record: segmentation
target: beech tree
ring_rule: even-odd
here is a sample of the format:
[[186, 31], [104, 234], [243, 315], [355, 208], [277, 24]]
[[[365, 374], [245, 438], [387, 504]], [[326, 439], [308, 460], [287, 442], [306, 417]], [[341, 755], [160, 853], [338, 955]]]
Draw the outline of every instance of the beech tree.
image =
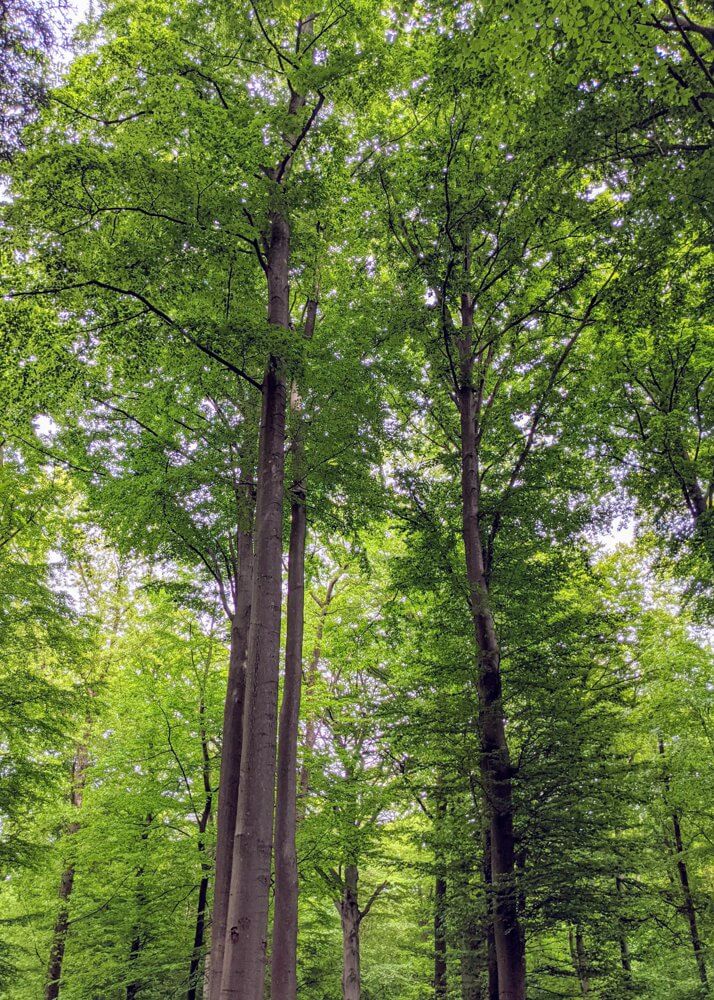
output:
[[104, 0], [57, 52], [58, 11], [12, 1], [0, 13], [0, 152], [5, 173], [1, 219], [0, 412], [0, 856], [3, 864], [0, 996], [311, 1000], [517, 1000], [583, 996], [692, 1000], [711, 991], [711, 749], [712, 449], [711, 142], [714, 26], [706, 4], [585, 0], [383, 7], [367, 1], [307, 8], [291, 0]]

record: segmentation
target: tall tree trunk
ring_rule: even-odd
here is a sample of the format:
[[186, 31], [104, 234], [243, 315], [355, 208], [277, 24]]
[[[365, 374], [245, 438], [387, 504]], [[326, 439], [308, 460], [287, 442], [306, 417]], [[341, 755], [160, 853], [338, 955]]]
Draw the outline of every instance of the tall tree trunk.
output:
[[708, 994], [708, 977], [703, 947], [699, 932], [696, 910], [690, 883], [688, 870], [685, 859], [680, 819], [677, 812], [673, 810], [671, 818], [673, 827], [677, 866], [684, 904], [684, 911], [688, 922], [691, 941], [700, 981]]
[[220, 774], [214, 888], [211, 928], [211, 949], [209, 963], [207, 999], [219, 1000], [220, 995], [234, 844], [243, 734], [243, 720], [245, 685], [245, 666], [250, 618], [253, 566], [253, 532], [238, 530], [237, 535], [237, 570], [235, 582], [235, 598], [231, 632], [228, 681], [223, 723], [223, 739]]
[[499, 992], [498, 969], [495, 942], [493, 912], [493, 899], [491, 865], [491, 836], [490, 829], [486, 829], [484, 837], [483, 873], [486, 901], [486, 940], [488, 987], [488, 1000], [499, 1000]]
[[[705, 960], [703, 947], [699, 931], [696, 910], [687, 866], [685, 858], [680, 816], [676, 809], [671, 809], [671, 816], [674, 838], [674, 856], [676, 863], [683, 900], [683, 908], [689, 926], [690, 938], [693, 950], [699, 978], [705, 992], [709, 993], [708, 975]], [[670, 787], [669, 772], [665, 768], [664, 779], [665, 788], [668, 799]], [[665, 751], [664, 742], [660, 737], [659, 742], [659, 753], [664, 759]]]
[[[220, 998], [224, 1000], [262, 1000], [266, 958], [276, 772], [277, 715], [282, 587], [282, 512], [284, 491], [286, 388], [281, 358], [270, 356], [263, 381], [258, 463], [253, 587], [247, 660], [243, 739], [233, 864]], [[281, 190], [269, 215], [265, 268], [267, 279], [269, 325], [287, 331], [291, 329], [289, 292], [290, 220], [281, 205]], [[288, 126], [283, 138], [289, 151], [277, 166], [267, 169], [267, 175], [280, 190], [290, 172], [294, 156], [322, 103], [322, 97], [306, 127], [300, 132], [298, 114], [305, 104], [305, 96], [289, 85]], [[296, 50], [299, 58], [302, 36], [313, 34], [313, 14], [297, 23]]]
[[[297, 753], [302, 675], [304, 625], [305, 553], [307, 529], [305, 472], [304, 465], [305, 428], [297, 385], [293, 383], [291, 394], [291, 412], [294, 422], [292, 447], [293, 459], [293, 475], [288, 566], [286, 641], [283, 695], [280, 713], [277, 771], [277, 794], [275, 828], [275, 869], [274, 914], [271, 977], [271, 1000], [296, 1000], [297, 986], [298, 878], [296, 843], [297, 807]], [[304, 335], [311, 340], [316, 317], [317, 300], [309, 299]]]
[[576, 974], [579, 982], [581, 994], [586, 997], [590, 992], [590, 985], [587, 956], [581, 927], [578, 924], [575, 928], [569, 927], [569, 941], [571, 956]]
[[[264, 377], [258, 469], [254, 569], [247, 661], [242, 750], [230, 895], [220, 997], [227, 999], [239, 997], [243, 1000], [262, 1000], [267, 942], [267, 925], [271, 868], [281, 611], [282, 555], [282, 508], [284, 487], [285, 385], [278, 359], [271, 357]], [[275, 215], [271, 229], [270, 320], [287, 327], [287, 294], [288, 230], [283, 218]]]
[[68, 925], [68, 902], [72, 892], [75, 870], [71, 863], [65, 869], [62, 875], [59, 888], [60, 908], [54, 927], [45, 995], [46, 1000], [57, 1000], [60, 995], [61, 978]]
[[[282, 513], [284, 486], [286, 391], [280, 358], [270, 357], [263, 380], [257, 482], [254, 568], [247, 659], [242, 749], [232, 871], [220, 998], [262, 1000], [267, 946], [267, 930], [272, 852], [277, 730], [277, 709], [282, 590]], [[289, 329], [289, 253], [290, 233], [288, 221], [279, 211], [271, 214], [268, 266], [269, 324]]]
[[[325, 623], [334, 596], [335, 588], [342, 575], [341, 570], [328, 581], [324, 599], [318, 602], [320, 609], [316, 627], [315, 641], [305, 680], [306, 693], [311, 693], [314, 689], [318, 675], [319, 662], [321, 657]], [[304, 818], [306, 801], [309, 793], [310, 781], [308, 759], [315, 747], [317, 739], [317, 727], [315, 718], [312, 714], [308, 714], [305, 729], [304, 753], [300, 772], [300, 800], [299, 819]]]
[[343, 947], [343, 965], [342, 986], [343, 1000], [361, 1000], [360, 940], [359, 935], [361, 916], [358, 901], [358, 870], [356, 865], [346, 865], [343, 892], [339, 906], [341, 919]]
[[[619, 920], [619, 936], [618, 934], [621, 965], [624, 975], [625, 982], [631, 983], [631, 962], [626, 934], [625, 933], [625, 926], [622, 916]], [[616, 890], [619, 898], [623, 893], [623, 886], [621, 877], [616, 875]]]
[[445, 1000], [447, 993], [447, 950], [446, 927], [446, 898], [447, 886], [445, 876], [440, 872], [435, 879], [434, 945], [435, 956], [434, 961], [434, 993], [436, 1000]]
[[472, 335], [473, 307], [469, 296], [465, 295], [462, 302], [462, 329], [459, 345], [461, 368], [458, 392], [461, 446], [462, 526], [471, 609], [478, 653], [479, 722], [481, 745], [480, 766], [491, 835], [491, 869], [493, 885], [493, 926], [499, 985], [499, 1000], [525, 1000], [525, 959], [517, 906], [513, 821], [512, 773], [504, 723], [501, 687], [500, 651], [490, 605], [480, 525], [480, 481], [476, 425], [477, 411], [473, 383]]
[[486, 952], [482, 922], [474, 916], [468, 922], [462, 934], [462, 948], [460, 966], [461, 994], [462, 1000], [486, 1000], [487, 995], [484, 991], [484, 985], [486, 961]]
[[435, 859], [434, 910], [434, 992], [435, 1000], [445, 1000], [447, 993], [447, 954], [446, 909], [447, 886], [443, 846], [443, 822], [446, 812], [442, 780], [439, 774], [436, 788], [434, 813], [436, 842]]
[[187, 995], [187, 1000], [196, 1000], [198, 993], [198, 984], [200, 977], [200, 970], [201, 954], [204, 942], [205, 925], [209, 880], [209, 869], [204, 866], [203, 873], [199, 886], [195, 929], [192, 956], [190, 965]]
[[293, 487], [288, 571], [287, 624], [284, 689], [280, 715], [280, 734], [277, 773], [277, 795], [275, 837], [275, 885], [271, 985], [271, 1000], [295, 1000], [297, 988], [296, 953], [297, 948], [298, 880], [296, 846], [297, 780], [297, 746], [302, 670], [302, 653], [304, 622], [304, 582], [306, 530], [305, 492], [302, 483], [296, 482]]
[[[62, 971], [69, 921], [69, 901], [72, 893], [75, 874], [74, 863], [68, 862], [60, 879], [59, 893], [60, 907], [54, 926], [45, 991], [45, 1000], [58, 1000], [60, 995]], [[73, 808], [79, 810], [82, 804], [88, 764], [88, 749], [85, 743], [76, 747], [72, 768], [72, 786], [70, 794], [70, 801]], [[76, 819], [67, 826], [66, 834], [71, 837], [76, 834], [81, 826]]]
[[[129, 958], [129, 968], [126, 991], [126, 1000], [135, 1000], [141, 988], [141, 984], [137, 974], [136, 968], [139, 957], [144, 946], [143, 919], [142, 913], [145, 903], [145, 897], [142, 883], [144, 872], [144, 867], [142, 863], [136, 871], [136, 877], [138, 882], [137, 901], [138, 914], [130, 947]], [[143, 846], [148, 839], [149, 830], [153, 821], [153, 814], [147, 814], [144, 821], [144, 828], [141, 835], [141, 842]]]
[[[202, 860], [202, 876], [199, 886], [196, 920], [192, 956], [189, 971], [187, 1000], [196, 1000], [202, 954], [204, 941], [210, 866], [206, 861]], [[205, 702], [202, 694], [199, 712], [201, 720], [202, 771], [204, 792], [204, 807], [198, 819], [198, 851], [205, 859], [205, 834], [212, 816], [213, 794], [211, 779], [210, 757], [204, 721], [205, 717]]]

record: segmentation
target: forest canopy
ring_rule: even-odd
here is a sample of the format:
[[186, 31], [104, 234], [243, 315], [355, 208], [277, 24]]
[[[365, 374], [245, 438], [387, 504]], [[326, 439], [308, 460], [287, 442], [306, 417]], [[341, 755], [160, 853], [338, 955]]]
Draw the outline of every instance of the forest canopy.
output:
[[4, 0], [0, 13], [0, 994], [6, 1000], [566, 1000], [704, 1000], [714, 989], [714, 261], [711, 238], [714, 185], [714, 13], [706, 0], [419, 0], [401, 5], [345, 0], [312, 6], [289, 0], [92, 0], [70, 30], [65, 3]]

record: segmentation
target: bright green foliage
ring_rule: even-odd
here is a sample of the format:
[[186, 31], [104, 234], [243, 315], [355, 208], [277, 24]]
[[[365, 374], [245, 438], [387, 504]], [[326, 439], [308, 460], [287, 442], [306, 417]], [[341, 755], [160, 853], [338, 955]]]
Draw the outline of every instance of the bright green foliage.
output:
[[[160, 1000], [201, 994], [211, 928], [198, 933], [201, 890], [211, 895], [223, 710], [240, 535], [253, 527], [262, 378], [267, 357], [279, 357], [288, 392], [284, 552], [295, 479], [304, 479], [308, 531], [303, 682], [298, 754], [299, 998], [338, 1000], [343, 968], [340, 908], [350, 878], [358, 879], [363, 1000], [486, 1000], [491, 899], [485, 838], [490, 811], [482, 785], [477, 651], [464, 562], [460, 393], [476, 401], [478, 520], [503, 684], [503, 709], [512, 770], [518, 910], [525, 936], [529, 999], [704, 1000], [714, 988], [712, 610], [714, 551], [713, 356], [711, 218], [714, 21], [706, 3], [663, 0], [527, 0], [384, 7], [369, 0], [306, 9], [292, 0], [103, 0], [80, 27], [64, 75], [36, 116], [34, 81], [43, 62], [31, 33], [13, 52], [32, 76], [21, 144], [14, 98], [0, 112], [0, 150], [14, 153], [0, 229], [0, 656], [0, 996], [20, 1000], [43, 997], [51, 951], [62, 941], [61, 1000]], [[269, 233], [276, 211], [290, 221], [290, 327], [267, 326]], [[616, 550], [612, 540], [624, 523], [634, 538]], [[296, 25], [315, 15], [309, 31], [295, 50]], [[306, 100], [291, 121], [287, 101], [299, 93]], [[315, 330], [307, 337], [309, 302], [317, 302]], [[444, 989], [434, 979], [439, 956], [446, 964]]]

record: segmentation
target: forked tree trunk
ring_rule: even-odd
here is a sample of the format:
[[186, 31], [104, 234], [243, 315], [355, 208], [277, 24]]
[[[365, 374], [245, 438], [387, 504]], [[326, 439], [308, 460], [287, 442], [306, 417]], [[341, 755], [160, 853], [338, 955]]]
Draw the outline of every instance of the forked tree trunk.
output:
[[[230, 895], [220, 997], [225, 999], [262, 1000], [267, 946], [267, 929], [272, 855], [278, 684], [282, 591], [282, 512], [284, 488], [286, 389], [280, 359], [270, 357], [263, 380], [257, 480], [254, 569], [247, 660], [242, 750]], [[289, 329], [289, 255], [290, 233], [288, 221], [279, 211], [271, 214], [267, 273], [268, 283], [268, 320], [271, 325]]]
[[223, 724], [223, 740], [220, 771], [214, 887], [211, 928], [211, 947], [207, 982], [207, 1000], [219, 1000], [222, 974], [235, 833], [243, 732], [243, 720], [245, 685], [245, 663], [250, 619], [253, 563], [253, 532], [238, 530], [237, 535], [237, 566], [233, 620], [231, 626], [229, 669]]
[[[258, 469], [253, 587], [247, 661], [242, 750], [231, 884], [220, 997], [227, 999], [239, 997], [243, 1000], [262, 1000], [267, 942], [267, 925], [271, 868], [281, 611], [282, 553], [282, 510], [284, 482], [285, 404], [285, 385], [278, 358], [271, 358], [264, 376]], [[287, 294], [288, 228], [281, 216], [274, 216], [271, 229], [270, 322], [287, 327]]]
[[525, 967], [523, 943], [519, 924], [516, 887], [513, 818], [512, 772], [504, 723], [501, 686], [500, 651], [490, 605], [480, 521], [480, 477], [478, 465], [477, 416], [473, 377], [472, 339], [473, 305], [465, 294], [462, 301], [462, 328], [459, 346], [461, 368], [458, 395], [461, 447], [462, 527], [471, 610], [478, 653], [479, 722], [481, 745], [480, 765], [491, 838], [491, 873], [493, 885], [493, 929], [498, 972], [499, 1000], [525, 1000]]
[[[45, 1000], [58, 1000], [60, 995], [62, 972], [69, 922], [69, 901], [72, 893], [75, 874], [74, 864], [70, 862], [66, 866], [60, 879], [59, 894], [60, 907], [55, 921], [45, 991]], [[81, 808], [88, 764], [88, 750], [86, 745], [80, 744], [76, 749], [72, 767], [72, 785], [70, 800], [72, 807], [78, 810]], [[70, 837], [76, 834], [81, 826], [76, 820], [68, 825], [66, 834]]]
[[358, 870], [356, 865], [347, 865], [345, 871], [344, 885], [339, 907], [341, 920], [343, 947], [343, 967], [342, 984], [343, 1000], [361, 1000], [360, 940], [359, 936], [361, 917], [358, 901]]
[[[224, 1000], [262, 1000], [265, 972], [272, 851], [276, 768], [277, 717], [282, 585], [282, 511], [284, 490], [286, 390], [281, 358], [270, 357], [262, 384], [263, 395], [259, 443], [253, 588], [247, 662], [243, 741], [233, 864], [220, 998]], [[289, 218], [281, 206], [270, 211], [265, 265], [268, 296], [268, 325], [290, 331], [289, 268], [291, 231]], [[287, 127], [284, 139], [289, 152], [278, 165], [266, 172], [279, 190], [289, 174], [295, 152], [322, 105], [322, 97], [306, 127], [299, 133], [298, 114], [305, 104], [305, 97], [290, 86]], [[312, 34], [314, 14], [297, 24], [296, 51], [299, 55], [302, 36]]]

